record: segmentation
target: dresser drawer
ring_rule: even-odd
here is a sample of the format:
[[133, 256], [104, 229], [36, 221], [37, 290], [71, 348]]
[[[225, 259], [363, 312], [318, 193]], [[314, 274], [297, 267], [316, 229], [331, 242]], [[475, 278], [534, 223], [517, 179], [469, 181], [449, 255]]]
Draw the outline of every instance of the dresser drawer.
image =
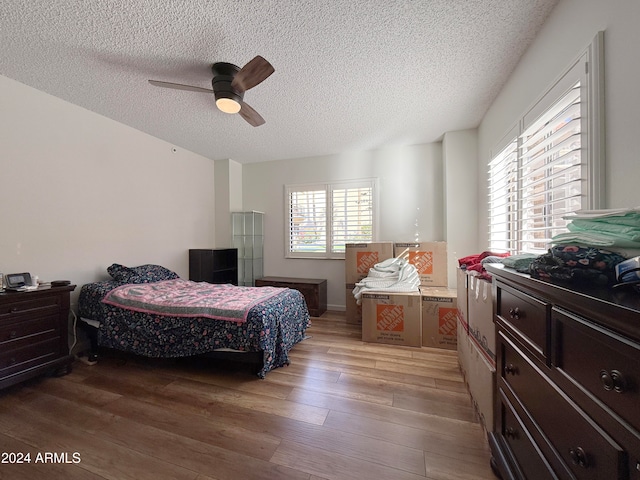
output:
[[549, 337], [548, 321], [550, 305], [535, 298], [498, 283], [496, 313], [513, 333], [535, 354], [541, 358], [546, 358], [548, 353]]
[[28, 319], [0, 326], [0, 351], [17, 348], [26, 343], [31, 343], [39, 341], [43, 337], [57, 337], [59, 328], [59, 315], [48, 315], [50, 316], [41, 317], [34, 319]]
[[509, 447], [513, 456], [518, 460], [518, 466], [525, 478], [534, 478], [537, 480], [557, 480], [559, 477], [555, 475], [551, 467], [542, 454], [536, 445], [525, 425], [513, 407], [505, 396], [501, 393], [499, 401], [500, 414], [502, 419], [502, 430], [500, 433]]
[[552, 321], [557, 337], [553, 361], [556, 367], [581, 387], [587, 393], [597, 398], [620, 417], [631, 425], [636, 431], [640, 433], [640, 345], [629, 340], [621, 338], [615, 334], [563, 310], [554, 308], [552, 312]]
[[538, 427], [576, 477], [583, 479], [617, 479], [626, 477], [626, 452], [547, 378], [538, 367], [525, 358], [515, 345], [500, 333], [500, 346], [502, 358], [502, 378], [529, 413]]
[[20, 300], [13, 301], [0, 304], [0, 324], [5, 324], [12, 321], [24, 318], [26, 316], [38, 316], [56, 313], [60, 311], [61, 305], [61, 299], [59, 295], [40, 296], [38, 297], [30, 297], [28, 292], [24, 294], [15, 294], [15, 296], [19, 296]]
[[0, 354], [0, 377], [5, 377], [14, 373], [23, 371], [32, 367], [41, 365], [50, 360], [54, 360], [60, 357], [60, 339], [57, 337], [32, 344], [8, 351], [3, 350]]

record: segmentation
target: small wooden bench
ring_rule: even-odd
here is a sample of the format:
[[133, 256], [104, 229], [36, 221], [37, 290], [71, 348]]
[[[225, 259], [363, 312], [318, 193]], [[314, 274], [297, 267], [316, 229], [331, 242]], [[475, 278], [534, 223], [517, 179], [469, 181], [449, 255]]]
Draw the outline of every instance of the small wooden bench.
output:
[[321, 316], [327, 309], [327, 279], [321, 279], [301, 278], [285, 277], [270, 276], [261, 278], [255, 280], [255, 287], [265, 286], [284, 287], [298, 290], [302, 293], [305, 299], [310, 315], [317, 317]]

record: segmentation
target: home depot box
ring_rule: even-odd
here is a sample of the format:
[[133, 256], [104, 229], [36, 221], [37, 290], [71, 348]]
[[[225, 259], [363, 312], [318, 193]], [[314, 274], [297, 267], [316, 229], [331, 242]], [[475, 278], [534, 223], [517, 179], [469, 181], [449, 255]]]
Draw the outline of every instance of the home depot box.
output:
[[422, 342], [421, 303], [421, 296], [419, 292], [398, 293], [398, 292], [389, 293], [380, 291], [363, 293], [362, 298], [362, 341], [420, 347]]
[[455, 289], [450, 289], [443, 287], [420, 287], [422, 306], [422, 346], [432, 347], [453, 350], [457, 350], [457, 293]]
[[353, 324], [362, 324], [362, 304], [358, 305], [354, 296], [353, 291], [355, 287], [355, 284], [347, 284], [345, 293], [346, 313], [346, 323]]
[[484, 351], [478, 348], [472, 337], [468, 337], [467, 341], [463, 342], [464, 356], [467, 362], [466, 367], [467, 369], [465, 378], [476, 414], [486, 433], [493, 431], [494, 424], [495, 376], [495, 364], [488, 360]]
[[457, 290], [457, 314], [466, 332], [468, 332], [468, 276], [465, 269], [457, 268], [456, 286]]
[[491, 282], [472, 275], [468, 275], [468, 318], [469, 334], [477, 345], [484, 350], [490, 360], [495, 364], [496, 352], [495, 326], [493, 316], [493, 303], [492, 286]]
[[415, 266], [419, 274], [421, 286], [440, 287], [446, 287], [448, 284], [447, 269], [447, 246], [446, 242], [415, 242], [413, 243], [394, 243], [394, 251], [393, 256], [397, 258], [403, 258]]
[[345, 275], [347, 284], [353, 284], [357, 282], [368, 275], [370, 269], [376, 264], [393, 257], [393, 242], [372, 242], [370, 243], [349, 243], [345, 244]]

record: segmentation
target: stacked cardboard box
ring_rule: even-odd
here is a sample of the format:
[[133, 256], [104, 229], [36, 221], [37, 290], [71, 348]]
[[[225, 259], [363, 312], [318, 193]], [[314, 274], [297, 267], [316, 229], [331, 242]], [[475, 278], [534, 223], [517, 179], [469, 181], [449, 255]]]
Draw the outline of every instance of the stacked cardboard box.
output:
[[[447, 251], [445, 242], [417, 242], [395, 243], [384, 242], [375, 244], [347, 244], [346, 249], [347, 289], [347, 323], [363, 323], [363, 341], [414, 346], [428, 346], [455, 349], [456, 333], [455, 310], [451, 311], [455, 308], [455, 293], [447, 290]], [[387, 258], [403, 258], [416, 267], [422, 286], [440, 289], [436, 292], [427, 292], [424, 299], [419, 292], [390, 292], [382, 290], [377, 292], [367, 292], [362, 295], [362, 311], [358, 311], [351, 292], [356, 282], [367, 276], [371, 267]], [[389, 304], [399, 308], [392, 309]]]
[[463, 328], [465, 333], [468, 334], [468, 276], [465, 270], [458, 268], [457, 273], [457, 314], [459, 319], [459, 323]]
[[422, 346], [432, 347], [453, 350], [457, 350], [457, 293], [455, 289], [450, 289], [443, 287], [421, 287], [420, 290], [422, 302]]
[[362, 330], [362, 341], [370, 342], [420, 347], [422, 342], [421, 297], [420, 292], [405, 293], [381, 292], [375, 293], [362, 293], [362, 313], [363, 317]]
[[349, 243], [345, 245], [345, 267], [346, 289], [345, 295], [346, 303], [346, 319], [347, 323], [356, 324], [362, 324], [362, 306], [357, 304], [352, 292], [356, 283], [368, 275], [370, 269], [376, 264], [393, 257], [393, 242], [372, 242], [370, 243]]
[[415, 242], [411, 243], [394, 243], [394, 257], [399, 258], [403, 258], [416, 267], [420, 280], [421, 286], [436, 287], [445, 287], [448, 285], [447, 270], [447, 246], [446, 242]]
[[459, 269], [457, 273], [458, 315], [458, 342], [457, 346], [459, 363], [472, 399], [473, 404], [480, 421], [486, 431], [492, 431], [494, 422], [495, 362], [495, 327], [493, 321], [493, 303], [492, 286], [490, 282], [468, 274], [463, 270]]
[[457, 300], [456, 304], [457, 308], [457, 345], [458, 359], [461, 371], [466, 380], [468, 377], [468, 368], [470, 347], [468, 344], [470, 341], [468, 334], [468, 277], [465, 270], [457, 268]]
[[469, 334], [474, 342], [486, 357], [488, 361], [495, 365], [496, 355], [495, 326], [493, 316], [493, 307], [492, 284], [488, 281], [475, 276], [469, 276], [468, 281], [468, 318]]

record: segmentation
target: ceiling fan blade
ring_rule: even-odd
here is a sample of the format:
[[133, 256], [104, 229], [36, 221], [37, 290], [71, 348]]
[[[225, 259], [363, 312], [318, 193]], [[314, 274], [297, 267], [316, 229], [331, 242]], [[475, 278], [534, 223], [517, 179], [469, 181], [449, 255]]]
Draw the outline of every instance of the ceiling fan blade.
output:
[[241, 68], [234, 77], [231, 86], [239, 92], [241, 93], [254, 87], [263, 81], [275, 71], [274, 67], [266, 60], [261, 56], [258, 55]]
[[214, 93], [214, 90], [199, 87], [180, 84], [173, 83], [154, 80], [147, 80], [152, 85], [159, 87], [175, 89], [191, 91], [207, 93]]
[[261, 115], [250, 106], [244, 102], [240, 102], [241, 104], [241, 108], [239, 112], [240, 116], [244, 119], [250, 124], [255, 127], [257, 127], [265, 123], [265, 121]]

